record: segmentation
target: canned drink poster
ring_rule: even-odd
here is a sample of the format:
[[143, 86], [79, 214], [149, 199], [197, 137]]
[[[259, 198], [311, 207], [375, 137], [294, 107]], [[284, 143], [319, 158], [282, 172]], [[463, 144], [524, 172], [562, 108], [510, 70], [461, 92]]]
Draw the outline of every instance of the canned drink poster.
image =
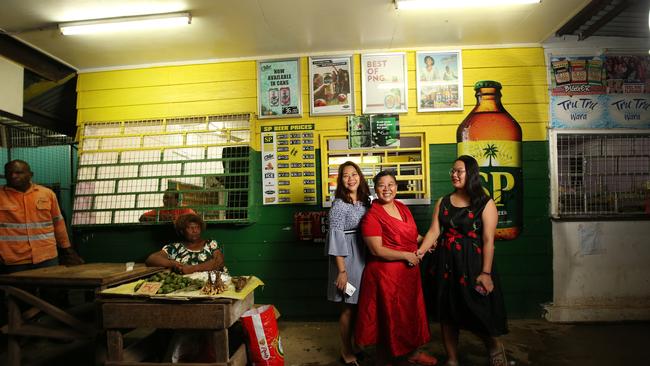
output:
[[298, 117], [302, 116], [301, 100], [300, 63], [298, 57], [290, 59], [259, 61], [257, 63], [258, 99], [258, 116], [260, 119], [269, 118], [275, 118]]

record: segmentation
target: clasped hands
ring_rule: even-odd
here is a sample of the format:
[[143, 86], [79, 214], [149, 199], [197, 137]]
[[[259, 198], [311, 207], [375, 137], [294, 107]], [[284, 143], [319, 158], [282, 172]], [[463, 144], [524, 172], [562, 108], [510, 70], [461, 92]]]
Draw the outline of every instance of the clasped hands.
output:
[[422, 251], [419, 249], [412, 253], [408, 252], [406, 253], [406, 257], [405, 259], [410, 267], [414, 266], [420, 263], [427, 252], [431, 252], [434, 250], [435, 246], [434, 247], [430, 249], [427, 251]]
[[408, 265], [412, 267], [418, 264], [422, 261], [422, 259], [424, 256], [425, 252], [420, 252], [420, 250], [419, 249], [414, 252], [406, 252], [405, 255], [405, 260], [407, 261]]

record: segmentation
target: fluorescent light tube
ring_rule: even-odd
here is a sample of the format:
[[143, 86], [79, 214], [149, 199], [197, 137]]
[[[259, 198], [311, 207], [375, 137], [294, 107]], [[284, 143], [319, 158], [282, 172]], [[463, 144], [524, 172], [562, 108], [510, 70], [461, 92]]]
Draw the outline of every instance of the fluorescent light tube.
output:
[[395, 0], [395, 8], [408, 10], [412, 9], [443, 8], [458, 8], [481, 7], [503, 6], [508, 5], [531, 4], [540, 2], [542, 0]]
[[191, 16], [189, 12], [183, 12], [179, 13], [170, 13], [136, 16], [111, 18], [83, 21], [63, 23], [59, 24], [59, 29], [63, 35], [72, 35], [108, 32], [138, 30], [145, 29], [160, 28], [190, 24], [191, 20]]

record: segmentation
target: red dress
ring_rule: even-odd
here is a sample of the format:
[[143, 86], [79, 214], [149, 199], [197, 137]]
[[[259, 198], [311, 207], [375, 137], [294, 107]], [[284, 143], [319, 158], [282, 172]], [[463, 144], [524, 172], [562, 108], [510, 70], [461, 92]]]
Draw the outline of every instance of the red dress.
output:
[[[355, 332], [356, 343], [363, 346], [377, 344], [383, 347], [394, 357], [406, 354], [429, 341], [430, 335], [422, 290], [419, 266], [409, 267], [407, 261], [385, 261], [369, 254], [362, 278]], [[361, 223], [361, 230], [364, 237], [382, 236], [382, 246], [396, 250], [416, 252], [418, 232], [412, 215], [407, 207], [402, 203], [395, 201], [403, 221], [391, 217], [378, 202], [374, 201], [371, 207]]]

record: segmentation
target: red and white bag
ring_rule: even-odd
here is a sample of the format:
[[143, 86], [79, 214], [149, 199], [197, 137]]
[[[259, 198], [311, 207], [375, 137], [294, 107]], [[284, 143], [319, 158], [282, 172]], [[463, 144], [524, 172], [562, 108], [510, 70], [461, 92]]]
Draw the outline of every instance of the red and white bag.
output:
[[269, 305], [265, 305], [246, 311], [241, 318], [242, 323], [247, 335], [249, 351], [251, 358], [250, 363], [254, 366], [284, 366], [284, 355], [273, 307]]

